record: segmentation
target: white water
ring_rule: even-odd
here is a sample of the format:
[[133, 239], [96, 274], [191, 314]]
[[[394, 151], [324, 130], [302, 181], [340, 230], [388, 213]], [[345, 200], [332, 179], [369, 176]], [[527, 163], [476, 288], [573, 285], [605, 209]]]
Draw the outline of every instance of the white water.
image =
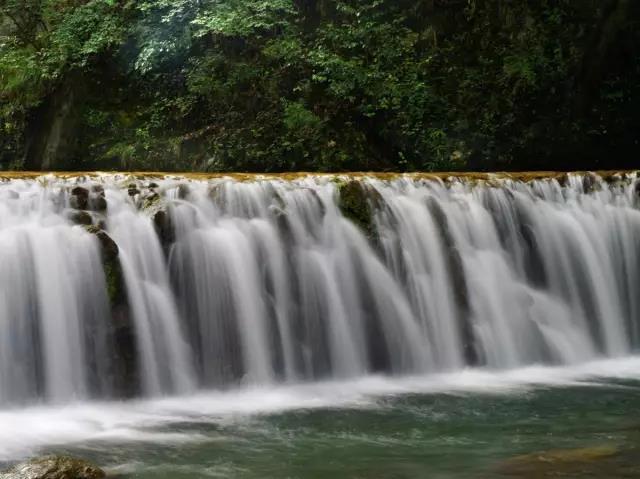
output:
[[[17, 460], [30, 455], [40, 453], [43, 448], [69, 446], [101, 450], [110, 445], [143, 443], [150, 444], [180, 444], [212, 441], [211, 437], [199, 432], [197, 427], [190, 429], [184, 425], [220, 424], [225, 425], [242, 422], [254, 416], [283, 413], [294, 410], [346, 408], [370, 409], [385, 406], [378, 399], [408, 394], [484, 394], [522, 394], [540, 387], [617, 387], [606, 381], [612, 379], [640, 379], [640, 358], [598, 361], [571, 367], [547, 367], [535, 366], [503, 372], [479, 369], [451, 373], [395, 378], [368, 376], [353, 380], [321, 382], [299, 385], [244, 388], [228, 392], [207, 392], [161, 399], [124, 402], [88, 402], [72, 404], [62, 407], [37, 407], [0, 411], [0, 461]], [[174, 425], [179, 425], [182, 432], [172, 431]]]
[[[294, 181], [265, 180], [241, 183], [230, 180], [188, 181], [180, 178], [153, 180], [171, 218], [171, 237], [162, 244], [151, 217], [160, 204], [144, 209], [149, 181], [107, 175], [97, 178], [14, 180], [0, 183], [0, 405], [29, 402], [66, 403], [85, 398], [106, 400], [122, 394], [113, 382], [126, 366], [140, 395], [189, 394], [201, 389], [298, 384], [302, 382], [357, 379], [371, 374], [420, 375], [458, 371], [472, 365], [508, 370], [533, 364], [576, 365], [599, 358], [629, 356], [640, 348], [640, 216], [635, 175], [613, 185], [600, 181], [593, 192], [584, 192], [584, 179], [573, 176], [565, 188], [553, 179], [524, 183], [496, 179], [494, 185], [400, 179], [390, 182], [362, 180], [369, 199], [375, 206], [375, 239], [369, 239], [339, 211], [337, 182], [316, 176]], [[94, 223], [103, 226], [119, 247], [136, 360], [123, 365], [117, 350], [99, 244], [93, 235], [70, 221], [70, 189], [79, 184], [90, 189], [93, 201], [100, 185], [106, 190], [107, 213], [92, 212]], [[130, 197], [126, 187], [136, 181], [141, 193]]]

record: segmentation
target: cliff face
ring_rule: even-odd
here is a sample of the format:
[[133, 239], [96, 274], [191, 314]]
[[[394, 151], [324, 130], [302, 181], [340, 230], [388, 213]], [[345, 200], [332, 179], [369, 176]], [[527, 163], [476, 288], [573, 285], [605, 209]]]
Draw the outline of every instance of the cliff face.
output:
[[461, 170], [595, 169], [633, 167], [640, 149], [637, 133], [640, 129], [640, 4], [629, 0], [569, 2], [552, 1], [453, 0], [391, 1], [260, 0], [213, 2], [67, 2], [52, 9], [47, 0], [29, 0], [28, 4], [8, 0], [0, 10], [0, 98], [0, 168], [57, 169], [120, 169], [228, 171]]

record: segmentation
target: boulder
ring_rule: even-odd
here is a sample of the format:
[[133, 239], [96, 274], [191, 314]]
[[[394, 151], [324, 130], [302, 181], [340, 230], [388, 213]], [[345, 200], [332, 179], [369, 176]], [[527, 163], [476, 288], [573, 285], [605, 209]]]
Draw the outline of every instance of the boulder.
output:
[[78, 186], [71, 189], [71, 196], [69, 201], [72, 208], [82, 210], [86, 210], [88, 206], [89, 196], [89, 190], [83, 187]]
[[379, 192], [362, 181], [354, 180], [349, 181], [338, 185], [339, 197], [338, 205], [343, 215], [361, 229], [369, 239], [375, 239], [376, 235], [375, 226], [373, 222], [373, 217], [375, 210], [383, 202]]
[[82, 210], [72, 210], [68, 215], [69, 219], [75, 224], [89, 226], [93, 224], [93, 219], [90, 213], [86, 211]]
[[107, 201], [105, 197], [101, 195], [91, 198], [90, 203], [91, 209], [96, 211], [100, 211], [102, 212], [107, 210]]
[[104, 187], [102, 185], [98, 184], [91, 186], [91, 191], [98, 196], [100, 196], [104, 197], [105, 195]]
[[65, 456], [44, 456], [46, 457], [36, 458], [19, 464], [0, 474], [0, 479], [99, 479], [106, 478], [105, 472], [94, 464], [81, 459]]
[[140, 194], [141, 193], [136, 184], [134, 183], [132, 183], [128, 185], [128, 195], [131, 197], [133, 197]]

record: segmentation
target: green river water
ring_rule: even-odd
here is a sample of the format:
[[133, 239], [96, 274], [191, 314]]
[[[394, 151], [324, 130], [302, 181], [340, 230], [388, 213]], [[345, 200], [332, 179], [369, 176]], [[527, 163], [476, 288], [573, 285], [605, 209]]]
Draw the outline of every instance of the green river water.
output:
[[36, 452], [71, 453], [98, 462], [116, 477], [148, 479], [225, 478], [254, 479], [297, 479], [360, 478], [364, 479], [546, 477], [588, 477], [607, 478], [640, 477], [640, 359], [604, 361], [574, 369], [533, 368], [507, 373], [470, 371], [427, 378], [386, 379], [376, 378], [259, 390], [251, 389], [135, 403], [84, 405], [53, 409], [37, 409], [0, 414], [0, 420], [14, 421], [16, 442], [3, 449], [5, 456], [25, 454], [24, 448], [41, 442]]

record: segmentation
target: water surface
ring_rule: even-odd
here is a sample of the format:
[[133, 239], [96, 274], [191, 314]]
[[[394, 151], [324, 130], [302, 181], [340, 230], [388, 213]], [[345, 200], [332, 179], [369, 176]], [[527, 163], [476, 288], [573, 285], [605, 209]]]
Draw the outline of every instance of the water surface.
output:
[[186, 397], [122, 403], [86, 403], [57, 408], [47, 407], [0, 412], [0, 456], [7, 461], [35, 452], [73, 453], [96, 461], [122, 478], [198, 478], [217, 477], [251, 479], [299, 478], [304, 479], [351, 478], [638, 477], [640, 473], [640, 358], [601, 361], [570, 368], [531, 367], [507, 372], [475, 371], [407, 378], [366, 377], [360, 380], [222, 392], [208, 392]]

